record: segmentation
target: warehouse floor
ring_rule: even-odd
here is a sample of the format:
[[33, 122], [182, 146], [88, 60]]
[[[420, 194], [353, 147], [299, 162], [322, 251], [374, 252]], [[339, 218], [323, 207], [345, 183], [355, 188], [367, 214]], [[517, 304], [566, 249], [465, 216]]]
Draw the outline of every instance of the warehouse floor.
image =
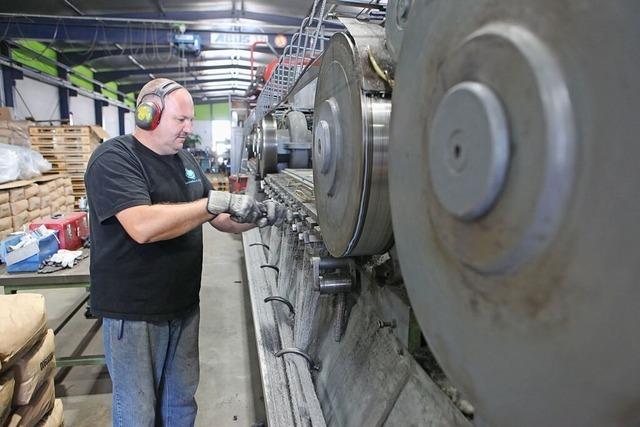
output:
[[[196, 426], [248, 426], [265, 420], [264, 409], [249, 297], [244, 270], [241, 236], [221, 233], [208, 226], [204, 226], [204, 261], [201, 300], [200, 347], [201, 380], [197, 395], [199, 410]], [[87, 426], [97, 427], [111, 425], [111, 384], [106, 367], [81, 366], [68, 369], [58, 369], [56, 379], [56, 397], [61, 397], [64, 405], [65, 424], [76, 427]], [[73, 354], [103, 354], [101, 330], [96, 320], [86, 320], [80, 311], [56, 337], [56, 354], [67, 356]], [[84, 290], [72, 289], [58, 289], [44, 292], [50, 326], [57, 324], [64, 315], [83, 294]]]

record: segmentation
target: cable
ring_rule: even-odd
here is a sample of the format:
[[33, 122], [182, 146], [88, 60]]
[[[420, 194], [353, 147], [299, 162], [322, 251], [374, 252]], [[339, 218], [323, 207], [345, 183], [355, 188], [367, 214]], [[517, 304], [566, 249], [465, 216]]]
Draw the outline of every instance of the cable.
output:
[[22, 95], [17, 87], [18, 86], [14, 86], [16, 92], [22, 101], [25, 107], [29, 113], [32, 118], [36, 119], [35, 115], [33, 114]]

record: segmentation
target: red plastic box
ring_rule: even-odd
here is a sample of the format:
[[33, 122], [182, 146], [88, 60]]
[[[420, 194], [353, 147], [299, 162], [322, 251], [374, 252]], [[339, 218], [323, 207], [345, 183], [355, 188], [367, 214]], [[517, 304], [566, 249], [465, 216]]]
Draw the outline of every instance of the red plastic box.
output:
[[82, 247], [83, 241], [87, 239], [89, 235], [88, 221], [86, 212], [73, 212], [54, 217], [37, 220], [33, 221], [30, 225], [30, 230], [34, 230], [43, 224], [47, 229], [57, 230], [60, 249], [74, 250]]
[[232, 193], [240, 193], [245, 191], [247, 186], [248, 179], [248, 175], [240, 174], [242, 175], [233, 175], [229, 176], [229, 191]]

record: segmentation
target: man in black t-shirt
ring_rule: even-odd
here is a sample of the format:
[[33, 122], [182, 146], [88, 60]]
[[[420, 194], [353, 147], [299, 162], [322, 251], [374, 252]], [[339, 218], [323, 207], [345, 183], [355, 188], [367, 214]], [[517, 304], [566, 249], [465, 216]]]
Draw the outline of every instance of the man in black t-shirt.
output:
[[193, 157], [181, 150], [187, 134], [191, 132], [194, 113], [193, 100], [186, 89], [167, 79], [156, 79], [145, 85], [138, 96], [135, 133], [107, 140], [92, 154], [85, 177], [90, 213], [92, 252], [90, 262], [92, 312], [102, 318], [106, 360], [113, 384], [113, 426], [157, 425], [178, 426], [193, 426], [197, 409], [194, 397], [199, 378], [198, 353], [199, 298], [202, 263], [202, 224], [208, 222], [218, 230], [235, 233], [245, 231], [257, 225], [273, 225], [282, 221], [284, 209], [271, 201], [269, 205], [256, 202], [252, 197], [214, 191]]

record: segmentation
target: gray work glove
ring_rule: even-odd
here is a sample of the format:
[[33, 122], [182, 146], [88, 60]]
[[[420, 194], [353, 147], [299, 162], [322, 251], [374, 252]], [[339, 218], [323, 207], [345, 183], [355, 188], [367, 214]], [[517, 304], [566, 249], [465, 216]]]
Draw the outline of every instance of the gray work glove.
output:
[[263, 211], [260, 206], [252, 196], [245, 195], [232, 194], [228, 192], [218, 191], [209, 191], [207, 207], [208, 212], [215, 215], [222, 213], [229, 213], [234, 221], [240, 223], [255, 223], [264, 216]]
[[279, 203], [272, 200], [269, 200], [262, 203], [263, 215], [265, 216], [257, 222], [258, 227], [270, 226], [274, 225], [279, 227], [283, 222], [286, 217], [287, 210], [285, 206]]

